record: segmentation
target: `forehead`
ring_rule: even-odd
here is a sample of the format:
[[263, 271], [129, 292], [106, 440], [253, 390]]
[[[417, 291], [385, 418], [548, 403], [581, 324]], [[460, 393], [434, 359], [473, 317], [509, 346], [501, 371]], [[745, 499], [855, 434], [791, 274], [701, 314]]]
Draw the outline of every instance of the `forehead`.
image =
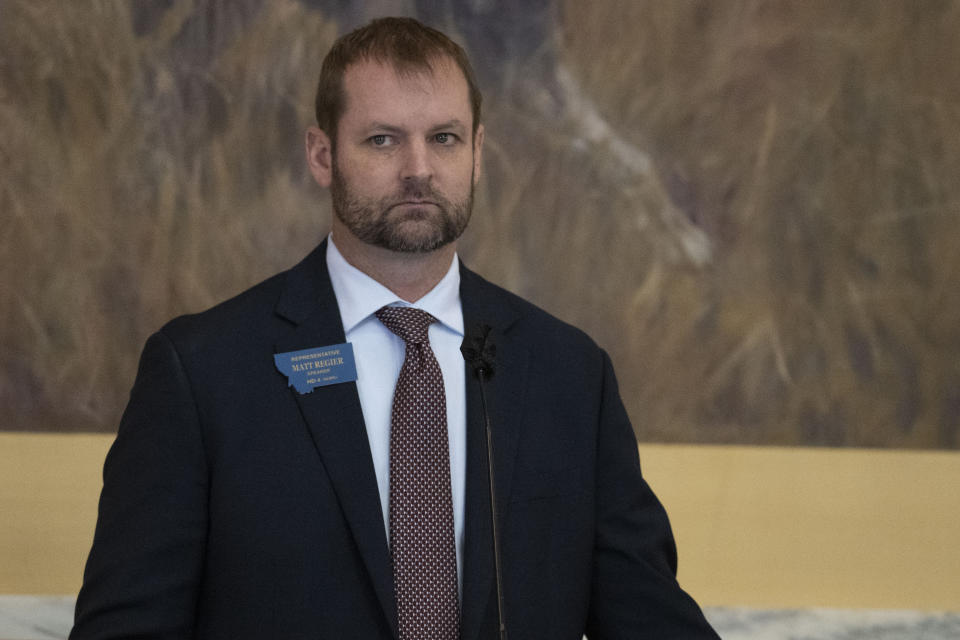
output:
[[345, 102], [340, 125], [361, 126], [373, 122], [395, 126], [433, 120], [443, 122], [456, 119], [469, 125], [473, 122], [467, 82], [462, 72], [452, 60], [441, 58], [432, 62], [432, 69], [399, 70], [391, 64], [370, 60], [359, 61], [348, 66], [344, 74], [343, 83]]

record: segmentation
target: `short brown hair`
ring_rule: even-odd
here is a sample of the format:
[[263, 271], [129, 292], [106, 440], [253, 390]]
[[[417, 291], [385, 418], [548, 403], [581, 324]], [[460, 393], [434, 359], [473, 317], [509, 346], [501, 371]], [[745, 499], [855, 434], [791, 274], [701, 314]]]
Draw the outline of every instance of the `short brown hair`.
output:
[[358, 61], [369, 60], [391, 64], [401, 74], [416, 72], [432, 72], [434, 63], [443, 58], [449, 58], [460, 68], [467, 82], [473, 118], [473, 134], [480, 124], [482, 96], [476, 82], [472, 68], [464, 50], [444, 34], [411, 18], [386, 17], [374, 20], [367, 25], [342, 36], [337, 40], [323, 61], [315, 101], [315, 111], [318, 126], [336, 143], [336, 128], [345, 108], [343, 78], [347, 68]]

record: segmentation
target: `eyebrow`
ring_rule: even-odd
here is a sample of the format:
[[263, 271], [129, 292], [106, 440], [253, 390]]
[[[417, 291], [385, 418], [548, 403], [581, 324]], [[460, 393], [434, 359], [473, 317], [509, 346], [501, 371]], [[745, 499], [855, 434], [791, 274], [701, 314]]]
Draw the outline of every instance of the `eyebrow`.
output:
[[[461, 133], [467, 130], [466, 125], [458, 119], [453, 119], [430, 127], [429, 132], [436, 132], [446, 130], [452, 130]], [[381, 131], [387, 134], [400, 134], [405, 133], [405, 129], [396, 126], [374, 121], [368, 125], [367, 130], [371, 130]]]
[[378, 122], [373, 122], [368, 125], [367, 129], [372, 131], [373, 130], [382, 131], [389, 134], [396, 134], [403, 133], [403, 129], [398, 127]]
[[454, 119], [435, 126], [430, 129], [430, 131], [435, 132], [443, 130], [453, 130], [459, 133], [466, 131], [467, 127], [458, 119]]

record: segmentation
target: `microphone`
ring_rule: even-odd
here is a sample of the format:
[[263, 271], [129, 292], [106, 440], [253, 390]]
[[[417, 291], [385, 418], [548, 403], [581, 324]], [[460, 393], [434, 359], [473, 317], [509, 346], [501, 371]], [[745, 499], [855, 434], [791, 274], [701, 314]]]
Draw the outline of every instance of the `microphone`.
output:
[[486, 437], [487, 468], [489, 484], [489, 492], [497, 601], [499, 632], [499, 640], [507, 640], [507, 633], [504, 615], [503, 592], [496, 500], [492, 435], [485, 391], [485, 382], [494, 375], [496, 346], [490, 338], [491, 326], [481, 323], [472, 331], [468, 331], [461, 346], [461, 352], [465, 360], [473, 369], [479, 381], [482, 408]]
[[472, 331], [468, 331], [465, 337], [460, 349], [465, 361], [473, 367], [475, 373], [482, 382], [484, 378], [488, 379], [493, 376], [496, 351], [496, 345], [490, 340], [489, 335], [492, 329], [488, 325], [481, 323]]

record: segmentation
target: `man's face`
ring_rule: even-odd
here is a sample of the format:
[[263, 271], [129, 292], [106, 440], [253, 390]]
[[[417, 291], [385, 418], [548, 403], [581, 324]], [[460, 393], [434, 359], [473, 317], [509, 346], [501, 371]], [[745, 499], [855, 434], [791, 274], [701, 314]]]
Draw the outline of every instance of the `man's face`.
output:
[[435, 62], [433, 73], [399, 77], [392, 66], [366, 61], [349, 66], [344, 76], [345, 108], [338, 125], [332, 164], [331, 192], [335, 216], [354, 236], [366, 243], [398, 252], [429, 252], [455, 241], [467, 226], [471, 213], [474, 187], [478, 178], [483, 135], [481, 126], [474, 140], [468, 87], [461, 70], [450, 60]]

